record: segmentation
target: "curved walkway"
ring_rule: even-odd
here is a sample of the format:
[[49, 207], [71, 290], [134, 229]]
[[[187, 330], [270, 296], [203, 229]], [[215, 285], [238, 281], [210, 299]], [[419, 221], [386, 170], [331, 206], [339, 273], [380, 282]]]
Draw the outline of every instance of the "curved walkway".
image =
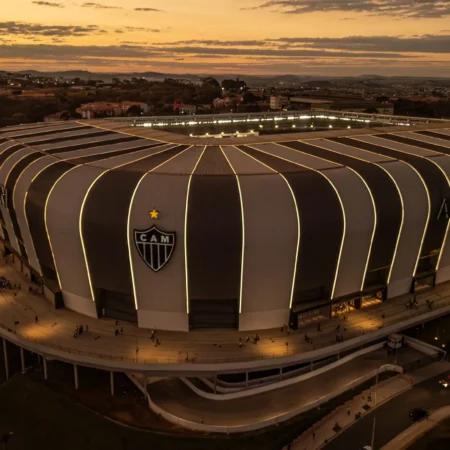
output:
[[[55, 310], [44, 297], [29, 295], [26, 283], [12, 267], [2, 264], [0, 268], [0, 275], [23, 287], [17, 292], [6, 290], [0, 294], [0, 335], [17, 344], [32, 351], [58, 359], [108, 370], [135, 371], [147, 372], [156, 375], [181, 374], [185, 376], [214, 375], [218, 373], [274, 368], [326, 357], [372, 341], [399, 330], [450, 312], [450, 283], [444, 284], [419, 299], [421, 305], [418, 310], [405, 309], [406, 297], [400, 297], [383, 304], [377, 304], [364, 309], [352, 311], [345, 321], [338, 319], [321, 319], [321, 331], [317, 331], [317, 322], [307, 323], [297, 331], [288, 334], [279, 329], [259, 331], [260, 339], [257, 345], [248, 343], [241, 350], [238, 345], [239, 338], [245, 339], [248, 333], [231, 330], [209, 330], [186, 333], [157, 331], [156, 335], [162, 344], [157, 348], [150, 338], [150, 331], [138, 328], [136, 324], [121, 322], [117, 327], [112, 319], [93, 319], [66, 309]], [[337, 324], [348, 329], [344, 334], [345, 343], [335, 344], [335, 329]], [[74, 340], [73, 335], [76, 325], [87, 325], [90, 330]], [[425, 304], [426, 297], [434, 301], [435, 310], [429, 313]], [[114, 336], [115, 329], [122, 326], [125, 331], [118, 336]], [[311, 344], [304, 341], [305, 332], [312, 340]]]
[[219, 401], [207, 399], [196, 394], [179, 379], [170, 379], [148, 385], [148, 390], [151, 401], [156, 407], [181, 420], [197, 425], [199, 429], [205, 429], [209, 426], [215, 426], [219, 428], [210, 431], [245, 431], [245, 429], [256, 429], [267, 425], [269, 420], [284, 420], [312, 408], [349, 389], [375, 375], [378, 368], [387, 364], [403, 364], [417, 359], [424, 355], [412, 349], [402, 349], [394, 356], [388, 355], [386, 349], [381, 349], [356, 358], [340, 366], [306, 380], [281, 388], [243, 398]]
[[431, 413], [427, 420], [417, 422], [405, 430], [383, 447], [382, 450], [402, 450], [406, 449], [417, 440], [437, 426], [446, 419], [450, 417], [450, 405], [441, 408]]

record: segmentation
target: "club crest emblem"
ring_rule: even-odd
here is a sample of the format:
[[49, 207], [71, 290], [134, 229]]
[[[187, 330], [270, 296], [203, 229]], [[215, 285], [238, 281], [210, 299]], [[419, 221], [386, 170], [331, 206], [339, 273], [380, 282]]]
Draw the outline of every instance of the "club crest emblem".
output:
[[163, 268], [169, 261], [173, 253], [176, 242], [176, 232], [166, 232], [159, 229], [155, 226], [153, 226], [149, 229], [144, 231], [134, 230], [134, 237], [136, 246], [140, 255], [146, 264], [155, 272], [157, 272]]

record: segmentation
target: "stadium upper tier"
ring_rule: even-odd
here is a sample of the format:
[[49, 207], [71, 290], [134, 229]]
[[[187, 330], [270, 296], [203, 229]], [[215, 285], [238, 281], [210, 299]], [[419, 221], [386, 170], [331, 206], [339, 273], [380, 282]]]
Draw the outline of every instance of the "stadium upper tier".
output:
[[391, 118], [389, 127], [335, 130], [277, 135], [218, 138], [196, 138], [143, 126], [147, 118], [120, 120], [75, 121], [17, 126], [0, 129], [0, 185], [1, 235], [7, 252], [12, 252], [17, 268], [45, 287], [45, 291], [58, 304], [94, 317], [106, 316], [137, 321], [141, 327], [186, 331], [190, 329], [233, 327], [248, 331], [295, 324], [298, 314], [329, 314], [333, 305], [345, 301], [357, 307], [372, 297], [383, 300], [450, 279], [450, 244], [448, 236], [450, 188], [450, 122], [411, 119], [408, 126], [397, 126], [399, 118]]

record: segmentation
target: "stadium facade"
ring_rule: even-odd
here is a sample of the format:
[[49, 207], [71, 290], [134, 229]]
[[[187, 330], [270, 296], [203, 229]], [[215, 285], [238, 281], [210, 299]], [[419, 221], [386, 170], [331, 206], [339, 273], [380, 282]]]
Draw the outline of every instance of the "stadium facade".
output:
[[4, 250], [27, 276], [42, 287], [54, 303], [93, 317], [105, 316], [135, 321], [142, 327], [184, 331], [201, 328], [234, 328], [256, 330], [295, 324], [298, 317], [320, 313], [329, 315], [334, 305], [346, 302], [357, 308], [374, 299], [381, 301], [450, 280], [449, 208], [450, 192], [450, 124], [443, 122], [406, 128], [398, 127], [228, 139], [197, 139], [118, 121], [101, 120], [89, 122], [65, 122], [11, 127], [0, 129], [1, 236]]

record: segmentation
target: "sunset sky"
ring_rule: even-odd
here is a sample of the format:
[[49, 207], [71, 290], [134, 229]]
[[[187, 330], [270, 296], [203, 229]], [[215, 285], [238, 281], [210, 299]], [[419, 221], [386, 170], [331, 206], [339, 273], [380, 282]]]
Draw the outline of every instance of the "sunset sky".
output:
[[391, 75], [450, 76], [450, 0], [255, 0], [100, 0], [93, 2], [70, 0], [1, 0], [0, 29], [0, 70], [58, 70], [81, 69], [105, 72], [155, 71], [159, 72], [217, 74], [221, 73], [264, 74], [288, 74], [351, 75], [370, 74]]

